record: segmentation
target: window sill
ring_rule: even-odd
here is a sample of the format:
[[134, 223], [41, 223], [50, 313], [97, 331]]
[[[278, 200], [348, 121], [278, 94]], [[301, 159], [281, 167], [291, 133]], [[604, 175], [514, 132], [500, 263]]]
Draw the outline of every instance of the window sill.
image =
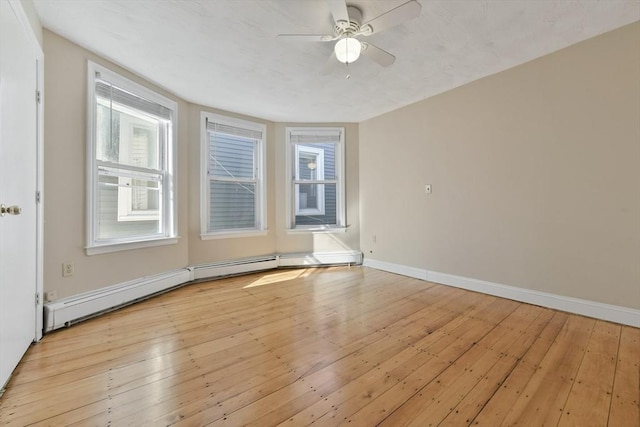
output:
[[237, 231], [221, 232], [205, 234], [201, 234], [201, 240], [207, 240], [224, 239], [235, 238], [258, 237], [266, 236], [268, 234], [268, 230], [246, 230], [244, 231]]
[[129, 242], [123, 243], [115, 243], [89, 246], [85, 248], [87, 255], [92, 255], [116, 252], [137, 249], [158, 246], [176, 244], [178, 241], [179, 237], [164, 237], [155, 239]]
[[288, 229], [286, 230], [287, 234], [341, 234], [346, 233], [347, 227], [326, 227], [322, 228], [302, 228]]

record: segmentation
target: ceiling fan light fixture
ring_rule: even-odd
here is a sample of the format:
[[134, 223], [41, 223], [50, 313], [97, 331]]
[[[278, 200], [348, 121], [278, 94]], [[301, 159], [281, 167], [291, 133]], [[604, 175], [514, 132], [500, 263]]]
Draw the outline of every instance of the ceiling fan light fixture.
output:
[[346, 37], [337, 41], [334, 48], [336, 56], [339, 62], [346, 63], [351, 63], [355, 61], [359, 58], [362, 48], [360, 41], [352, 37]]

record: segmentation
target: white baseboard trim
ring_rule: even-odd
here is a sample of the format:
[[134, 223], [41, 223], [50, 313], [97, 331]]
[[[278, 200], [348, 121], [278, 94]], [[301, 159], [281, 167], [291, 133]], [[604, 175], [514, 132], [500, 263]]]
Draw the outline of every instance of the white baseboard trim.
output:
[[367, 258], [365, 258], [363, 262], [363, 266], [406, 276], [422, 280], [427, 280], [427, 270], [420, 269], [403, 265], [386, 262]]
[[279, 255], [279, 267], [285, 267], [321, 266], [345, 264], [351, 264], [358, 265], [362, 263], [362, 253], [357, 251], [343, 251], [339, 252], [319, 252], [308, 254], [283, 254]]
[[365, 259], [363, 263], [364, 266], [459, 288], [550, 308], [640, 328], [640, 310], [554, 294], [506, 285], [444, 273], [437, 272], [369, 259]]
[[196, 265], [160, 274], [122, 283], [50, 302], [44, 304], [44, 332], [49, 332], [133, 303], [178, 286], [197, 280], [209, 279], [285, 267], [320, 266], [346, 264], [362, 264], [362, 253], [355, 251], [341, 251], [320, 253], [272, 255]]

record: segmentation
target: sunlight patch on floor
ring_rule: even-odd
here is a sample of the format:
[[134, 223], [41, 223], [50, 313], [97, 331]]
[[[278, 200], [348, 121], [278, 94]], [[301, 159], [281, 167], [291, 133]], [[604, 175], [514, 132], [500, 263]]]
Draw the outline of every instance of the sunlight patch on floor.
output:
[[259, 279], [243, 287], [248, 288], [283, 282], [294, 279], [307, 277], [310, 273], [310, 269], [304, 269], [302, 270], [294, 270], [275, 273], [265, 275]]

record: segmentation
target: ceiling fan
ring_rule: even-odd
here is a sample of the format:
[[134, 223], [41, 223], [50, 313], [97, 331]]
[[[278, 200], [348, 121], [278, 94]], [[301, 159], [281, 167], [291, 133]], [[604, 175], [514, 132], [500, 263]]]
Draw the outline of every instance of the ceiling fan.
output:
[[370, 36], [414, 18], [420, 14], [421, 4], [416, 0], [410, 0], [366, 22], [362, 23], [362, 12], [358, 7], [347, 5], [345, 0], [327, 0], [334, 22], [333, 33], [325, 35], [305, 34], [279, 34], [278, 38], [297, 41], [324, 42], [335, 42], [334, 51], [329, 61], [334, 62], [333, 58], [343, 63], [349, 64], [357, 60], [361, 54], [365, 56], [384, 67], [394, 64], [395, 56], [372, 44], [359, 39], [360, 36]]

